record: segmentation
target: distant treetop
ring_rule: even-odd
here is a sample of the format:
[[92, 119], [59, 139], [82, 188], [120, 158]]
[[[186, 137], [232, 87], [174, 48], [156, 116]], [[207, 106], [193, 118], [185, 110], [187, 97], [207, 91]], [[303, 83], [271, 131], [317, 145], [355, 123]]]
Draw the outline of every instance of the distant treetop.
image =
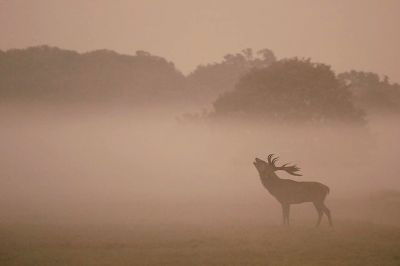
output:
[[31, 101], [78, 102], [99, 101], [104, 102], [149, 103], [159, 103], [181, 99], [185, 88], [185, 78], [182, 73], [177, 70], [174, 65], [163, 58], [156, 56], [144, 51], [137, 51], [135, 56], [125, 55], [109, 50], [99, 50], [83, 53], [79, 53], [54, 47], [44, 46], [38, 46], [25, 49], [13, 49], [0, 53], [0, 100], [5, 101]]
[[214, 104], [215, 111], [212, 115], [217, 117], [232, 116], [251, 118], [259, 118], [285, 121], [312, 122], [320, 123], [330, 121], [363, 123], [363, 112], [356, 108], [352, 101], [352, 95], [346, 86], [342, 85], [328, 65], [312, 62], [308, 59], [291, 58], [273, 62], [269, 67], [253, 69], [239, 80], [234, 90], [225, 93], [218, 97]]
[[251, 48], [247, 48], [236, 54], [228, 54], [224, 56], [222, 61], [217, 63], [212, 63], [205, 65], [199, 65], [193, 72], [188, 75], [188, 87], [194, 100], [200, 103], [208, 104], [215, 100], [218, 96], [220, 94], [227, 91], [233, 90], [235, 85], [243, 75], [253, 68], [264, 68], [276, 61], [276, 57], [272, 51], [268, 49], [263, 49], [256, 52], [255, 55]]
[[370, 72], [355, 71], [353, 70], [349, 72], [340, 73], [338, 77], [341, 82], [346, 85], [353, 94], [354, 102], [359, 108], [361, 108], [370, 114], [383, 113], [400, 113], [400, 85], [396, 83], [390, 83], [389, 79], [386, 75], [381, 79], [377, 74]]

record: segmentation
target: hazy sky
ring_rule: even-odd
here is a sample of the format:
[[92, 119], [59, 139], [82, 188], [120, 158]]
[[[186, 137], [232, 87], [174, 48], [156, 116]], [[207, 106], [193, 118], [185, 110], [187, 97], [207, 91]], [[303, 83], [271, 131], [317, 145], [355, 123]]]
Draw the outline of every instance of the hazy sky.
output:
[[244, 48], [251, 47], [255, 49], [271, 48], [279, 58], [293, 56], [310, 57], [314, 60], [331, 64], [338, 71], [353, 69], [371, 71], [388, 75], [392, 80], [400, 82], [400, 0], [276, 0], [248, 0], [244, 1], [236, 0], [96, 0], [0, 0], [0, 49], [19, 48], [43, 44], [81, 51], [105, 48], [132, 55], [136, 50], [142, 49], [171, 60], [185, 73], [191, 71], [197, 64], [218, 61], [227, 53], [237, 52]]

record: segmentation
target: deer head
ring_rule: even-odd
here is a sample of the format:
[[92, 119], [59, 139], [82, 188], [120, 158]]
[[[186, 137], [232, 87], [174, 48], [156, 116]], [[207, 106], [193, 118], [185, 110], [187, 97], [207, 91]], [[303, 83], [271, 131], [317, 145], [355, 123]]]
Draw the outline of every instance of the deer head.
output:
[[292, 175], [297, 176], [301, 176], [301, 174], [296, 173], [301, 169], [294, 165], [288, 165], [288, 163], [284, 164], [281, 166], [276, 166], [276, 162], [278, 161], [279, 157], [274, 158], [274, 154], [270, 154], [267, 158], [267, 162], [261, 159], [257, 158], [255, 160], [253, 163], [260, 174], [271, 173], [272, 173], [279, 170], [283, 170]]
[[256, 168], [260, 174], [265, 174], [267, 172], [273, 172], [273, 170], [269, 164], [265, 161], [258, 158], [255, 158], [255, 161], [253, 163]]

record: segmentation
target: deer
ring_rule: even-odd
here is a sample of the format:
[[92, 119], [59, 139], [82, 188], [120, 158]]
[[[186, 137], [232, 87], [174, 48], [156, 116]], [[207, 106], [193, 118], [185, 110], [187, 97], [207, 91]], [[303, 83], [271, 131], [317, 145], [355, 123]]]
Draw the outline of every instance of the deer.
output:
[[300, 182], [289, 179], [283, 179], [277, 176], [276, 171], [282, 170], [293, 176], [303, 176], [297, 172], [301, 170], [295, 165], [290, 165], [287, 163], [280, 166], [275, 165], [280, 157], [274, 157], [274, 154], [269, 154], [267, 158], [267, 162], [258, 158], [255, 158], [254, 164], [259, 174], [262, 183], [272, 196], [276, 198], [281, 205], [283, 217], [283, 225], [289, 226], [289, 222], [290, 204], [298, 204], [308, 202], [313, 203], [318, 214], [318, 219], [315, 227], [319, 227], [323, 214], [325, 214], [328, 218], [329, 224], [332, 228], [333, 226], [330, 210], [326, 206], [324, 202], [327, 195], [330, 191], [329, 187], [319, 182]]

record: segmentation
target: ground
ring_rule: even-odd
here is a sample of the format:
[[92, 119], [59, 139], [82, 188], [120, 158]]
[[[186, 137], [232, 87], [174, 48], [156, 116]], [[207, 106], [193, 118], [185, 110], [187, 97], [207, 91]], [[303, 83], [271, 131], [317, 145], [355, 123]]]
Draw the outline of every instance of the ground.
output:
[[333, 230], [325, 225], [318, 229], [309, 224], [301, 224], [286, 228], [274, 224], [251, 226], [239, 225], [206, 227], [189, 225], [171, 226], [136, 226], [138, 227], [115, 225], [74, 225], [1, 225], [0, 252], [0, 265], [165, 265], [336, 265], [400, 265], [400, 228], [359, 222], [339, 221]]

